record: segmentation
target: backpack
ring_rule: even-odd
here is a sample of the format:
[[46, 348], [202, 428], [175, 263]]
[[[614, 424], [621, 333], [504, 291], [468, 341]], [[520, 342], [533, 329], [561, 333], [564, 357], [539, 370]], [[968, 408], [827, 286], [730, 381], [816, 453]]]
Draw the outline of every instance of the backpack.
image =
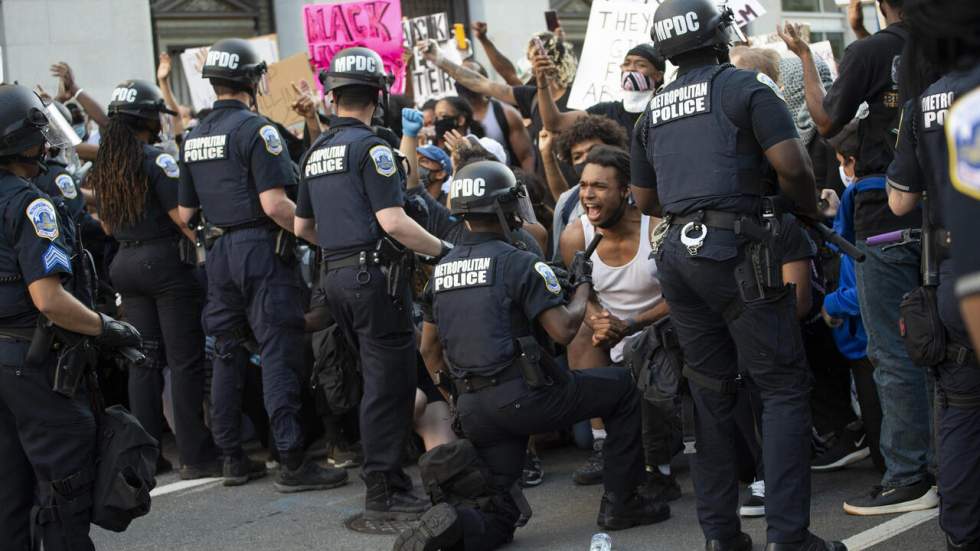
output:
[[158, 442], [144, 430], [139, 421], [121, 406], [117, 405], [105, 409], [98, 417], [98, 450], [93, 497], [92, 522], [105, 529], [117, 532], [125, 531], [133, 519], [149, 513], [151, 502], [150, 492], [155, 486], [156, 461], [160, 451]]

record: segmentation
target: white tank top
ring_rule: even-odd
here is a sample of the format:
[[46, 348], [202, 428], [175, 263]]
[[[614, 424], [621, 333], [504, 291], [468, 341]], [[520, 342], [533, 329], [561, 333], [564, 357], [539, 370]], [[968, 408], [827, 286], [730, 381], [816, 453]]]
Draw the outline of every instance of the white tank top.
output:
[[[601, 306], [620, 319], [635, 318], [641, 313], [652, 308], [662, 295], [661, 286], [657, 276], [657, 267], [654, 259], [650, 258], [651, 252], [649, 237], [650, 227], [650, 218], [644, 214], [641, 218], [641, 226], [637, 253], [630, 261], [621, 266], [610, 266], [603, 262], [597, 250], [591, 257], [593, 264], [593, 287]], [[624, 339], [609, 351], [612, 362], [621, 362], [623, 346], [638, 335], [634, 334]], [[583, 213], [580, 217], [586, 244], [590, 243], [596, 230]]]
[[502, 145], [506, 148], [508, 143], [507, 136], [505, 136], [502, 127], [497, 119], [495, 115], [493, 102], [496, 100], [491, 99], [488, 105], [483, 119], [479, 120], [482, 124], [484, 128], [486, 137], [493, 139]]

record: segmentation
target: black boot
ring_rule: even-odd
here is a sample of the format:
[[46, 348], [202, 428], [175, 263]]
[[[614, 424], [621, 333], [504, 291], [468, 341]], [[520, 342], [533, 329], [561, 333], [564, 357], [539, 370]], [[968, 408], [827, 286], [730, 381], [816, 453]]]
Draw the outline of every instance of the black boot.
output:
[[603, 497], [603, 501], [600, 505], [600, 511], [598, 519], [599, 526], [607, 530], [620, 530], [639, 525], [646, 525], [664, 521], [670, 517], [670, 508], [666, 503], [659, 501], [654, 501], [635, 492], [630, 496], [624, 499], [608, 492]]
[[223, 461], [222, 473], [224, 486], [239, 486], [244, 484], [251, 480], [266, 476], [267, 472], [265, 464], [259, 461], [255, 461], [244, 455], [238, 456], [226, 456]]
[[285, 463], [281, 464], [277, 480], [274, 485], [277, 491], [284, 493], [290, 493], [315, 490], [331, 489], [345, 484], [349, 478], [346, 470], [330, 467], [323, 467], [312, 461], [305, 461], [297, 469], [290, 469]]
[[705, 551], [751, 551], [753, 545], [750, 536], [744, 533], [740, 533], [736, 536], [728, 540], [707, 540], [705, 547]]
[[366, 486], [365, 509], [363, 517], [369, 520], [380, 520], [385, 521], [400, 520], [405, 521], [418, 519], [429, 507], [429, 503], [422, 500], [412, 493], [410, 485], [404, 481], [382, 472], [375, 472], [362, 474]]
[[400, 532], [391, 551], [429, 551], [448, 550], [460, 542], [463, 536], [461, 526], [455, 509], [447, 503], [440, 503], [430, 509], [421, 516], [419, 524], [405, 531]]
[[806, 539], [801, 542], [791, 543], [770, 543], [765, 547], [766, 551], [847, 551], [847, 547], [842, 543], [838, 541], [826, 541], [808, 532]]
[[980, 551], [980, 541], [976, 541], [959, 545], [953, 543], [947, 535], [947, 551]]

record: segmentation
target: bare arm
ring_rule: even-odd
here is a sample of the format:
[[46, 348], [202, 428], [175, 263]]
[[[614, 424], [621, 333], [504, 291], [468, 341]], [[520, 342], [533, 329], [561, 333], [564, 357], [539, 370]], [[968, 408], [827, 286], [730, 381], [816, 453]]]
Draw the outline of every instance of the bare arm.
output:
[[865, 28], [861, 0], [850, 0], [847, 11], [847, 17], [849, 26], [856, 36], [858, 40], [869, 37], [870, 35], [869, 31]]
[[73, 71], [67, 63], [63, 62], [59, 62], [51, 66], [51, 71], [52, 75], [58, 77], [60, 81], [59, 87], [63, 92], [63, 97], [67, 99], [74, 98], [91, 119], [95, 121], [103, 131], [108, 122], [108, 118], [100, 104], [80, 88], [74, 78]]
[[96, 161], [99, 145], [87, 143], [81, 143], [74, 147], [79, 158], [85, 161]]
[[527, 130], [524, 126], [523, 120], [518, 111], [509, 105], [503, 105], [505, 115], [509, 129], [508, 138], [511, 148], [516, 158], [514, 161], [525, 171], [531, 173], [534, 171], [534, 156], [533, 145]]
[[975, 294], [961, 299], [960, 304], [960, 308], [974, 348], [974, 350], [980, 350], [980, 294]]
[[589, 283], [583, 283], [576, 288], [571, 302], [567, 305], [550, 308], [539, 315], [538, 320], [543, 328], [553, 340], [562, 345], [567, 345], [573, 340], [582, 324], [593, 286]]
[[[443, 354], [443, 348], [438, 336], [438, 330], [436, 325], [427, 321], [423, 322], [421, 339], [419, 350], [424, 362], [426, 369], [433, 381], [437, 380], [437, 375], [440, 371], [446, 373], [448, 372]], [[448, 401], [449, 399], [448, 393], [441, 387], [437, 386], [437, 388]]]
[[783, 264], [781, 269], [783, 279], [786, 284], [794, 284], [795, 288], [796, 302], [796, 318], [802, 321], [812, 308], [812, 297], [810, 277], [810, 263], [808, 259], [804, 259]]
[[905, 192], [888, 185], [886, 187], [887, 191], [888, 203], [890, 210], [897, 216], [903, 216], [913, 211], [920, 202], [922, 193], [916, 192]]
[[559, 167], [558, 160], [554, 152], [554, 146], [555, 138], [552, 133], [542, 128], [539, 134], [539, 138], [538, 145], [546, 180], [550, 194], [550, 204], [554, 205], [557, 201], [562, 193], [568, 190], [569, 186], [564, 177]]
[[810, 159], [803, 148], [801, 141], [797, 138], [782, 141], [772, 146], [765, 151], [765, 156], [778, 175], [779, 186], [784, 195], [792, 200], [799, 214], [813, 218], [818, 220], [819, 216], [817, 205], [815, 182]]
[[550, 89], [550, 81], [546, 75], [549, 70], [554, 69], [554, 65], [549, 57], [545, 55], [537, 55], [534, 60], [534, 68], [538, 91], [536, 97], [544, 128], [550, 132], [556, 134], [570, 128], [578, 119], [587, 115], [585, 111], [570, 111], [562, 113], [559, 109]]
[[261, 192], [259, 195], [260, 203], [266, 215], [270, 217], [276, 224], [292, 233], [294, 229], [295, 203], [289, 199], [285, 192], [284, 188], [274, 188]]
[[418, 155], [417, 151], [418, 145], [418, 136], [410, 136], [405, 133], [402, 134], [399, 151], [404, 155], [408, 162], [409, 166], [409, 172], [406, 178], [406, 189], [413, 189], [419, 186], [418, 161]]
[[102, 321], [99, 315], [86, 307], [62, 287], [58, 276], [54, 275], [34, 281], [27, 286], [31, 299], [38, 311], [59, 327], [73, 332], [91, 336], [99, 336], [102, 332]]
[[196, 215], [198, 211], [198, 208], [190, 207], [178, 206], [178, 212], [179, 218], [184, 225], [189, 227], [191, 221]]
[[512, 62], [496, 48], [495, 44], [490, 40], [487, 34], [487, 24], [484, 22], [475, 22], [472, 26], [475, 35], [481, 44], [493, 68], [504, 80], [509, 85], [514, 86], [518, 86], [523, 84], [518, 77], [516, 69]]
[[402, 207], [395, 206], [382, 209], [374, 213], [383, 230], [403, 245], [416, 252], [434, 257], [438, 256], [442, 251], [442, 242], [430, 234], [416, 222], [407, 215]]
[[294, 226], [293, 231], [296, 236], [312, 244], [317, 245], [318, 243], [316, 232], [315, 220], [296, 216], [294, 218]]
[[322, 131], [312, 90], [309, 83], [305, 80], [301, 80], [298, 85], [294, 82], [290, 83], [297, 98], [291, 105], [291, 109], [304, 118], [305, 124], [309, 132], [311, 143], [319, 137]]
[[180, 215], [179, 208], [173, 208], [168, 211], [168, 215], [184, 236], [192, 242], [196, 241], [195, 235], [186, 222], [183, 221]]
[[423, 55], [438, 67], [447, 73], [461, 85], [469, 89], [487, 96], [493, 97], [516, 106], [517, 102], [510, 85], [495, 82], [468, 68], [459, 65], [445, 58], [439, 50], [435, 42], [430, 40], [419, 45]]
[[833, 130], [833, 123], [829, 115], [824, 108], [823, 103], [826, 92], [821, 81], [810, 47], [802, 38], [800, 32], [800, 25], [786, 23], [784, 29], [777, 25], [777, 32], [789, 49], [800, 58], [803, 70], [804, 88], [806, 104], [809, 112], [819, 133], [827, 138]]
[[176, 101], [173, 95], [170, 83], [171, 59], [168, 53], [165, 52], [160, 54], [159, 59], [160, 62], [157, 71], [158, 85], [160, 89], [167, 107], [178, 115], [170, 116], [173, 123], [173, 132], [174, 136], [178, 136], [182, 134], [184, 129], [182, 119], [179, 114], [179, 105]]

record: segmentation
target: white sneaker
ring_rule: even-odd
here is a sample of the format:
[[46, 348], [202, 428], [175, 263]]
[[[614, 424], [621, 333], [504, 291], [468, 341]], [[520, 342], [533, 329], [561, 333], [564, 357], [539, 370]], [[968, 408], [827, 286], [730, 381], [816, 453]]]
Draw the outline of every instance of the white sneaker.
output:
[[739, 514], [744, 517], [761, 517], [765, 516], [765, 480], [755, 480], [749, 487], [751, 493], [743, 502], [739, 510]]

